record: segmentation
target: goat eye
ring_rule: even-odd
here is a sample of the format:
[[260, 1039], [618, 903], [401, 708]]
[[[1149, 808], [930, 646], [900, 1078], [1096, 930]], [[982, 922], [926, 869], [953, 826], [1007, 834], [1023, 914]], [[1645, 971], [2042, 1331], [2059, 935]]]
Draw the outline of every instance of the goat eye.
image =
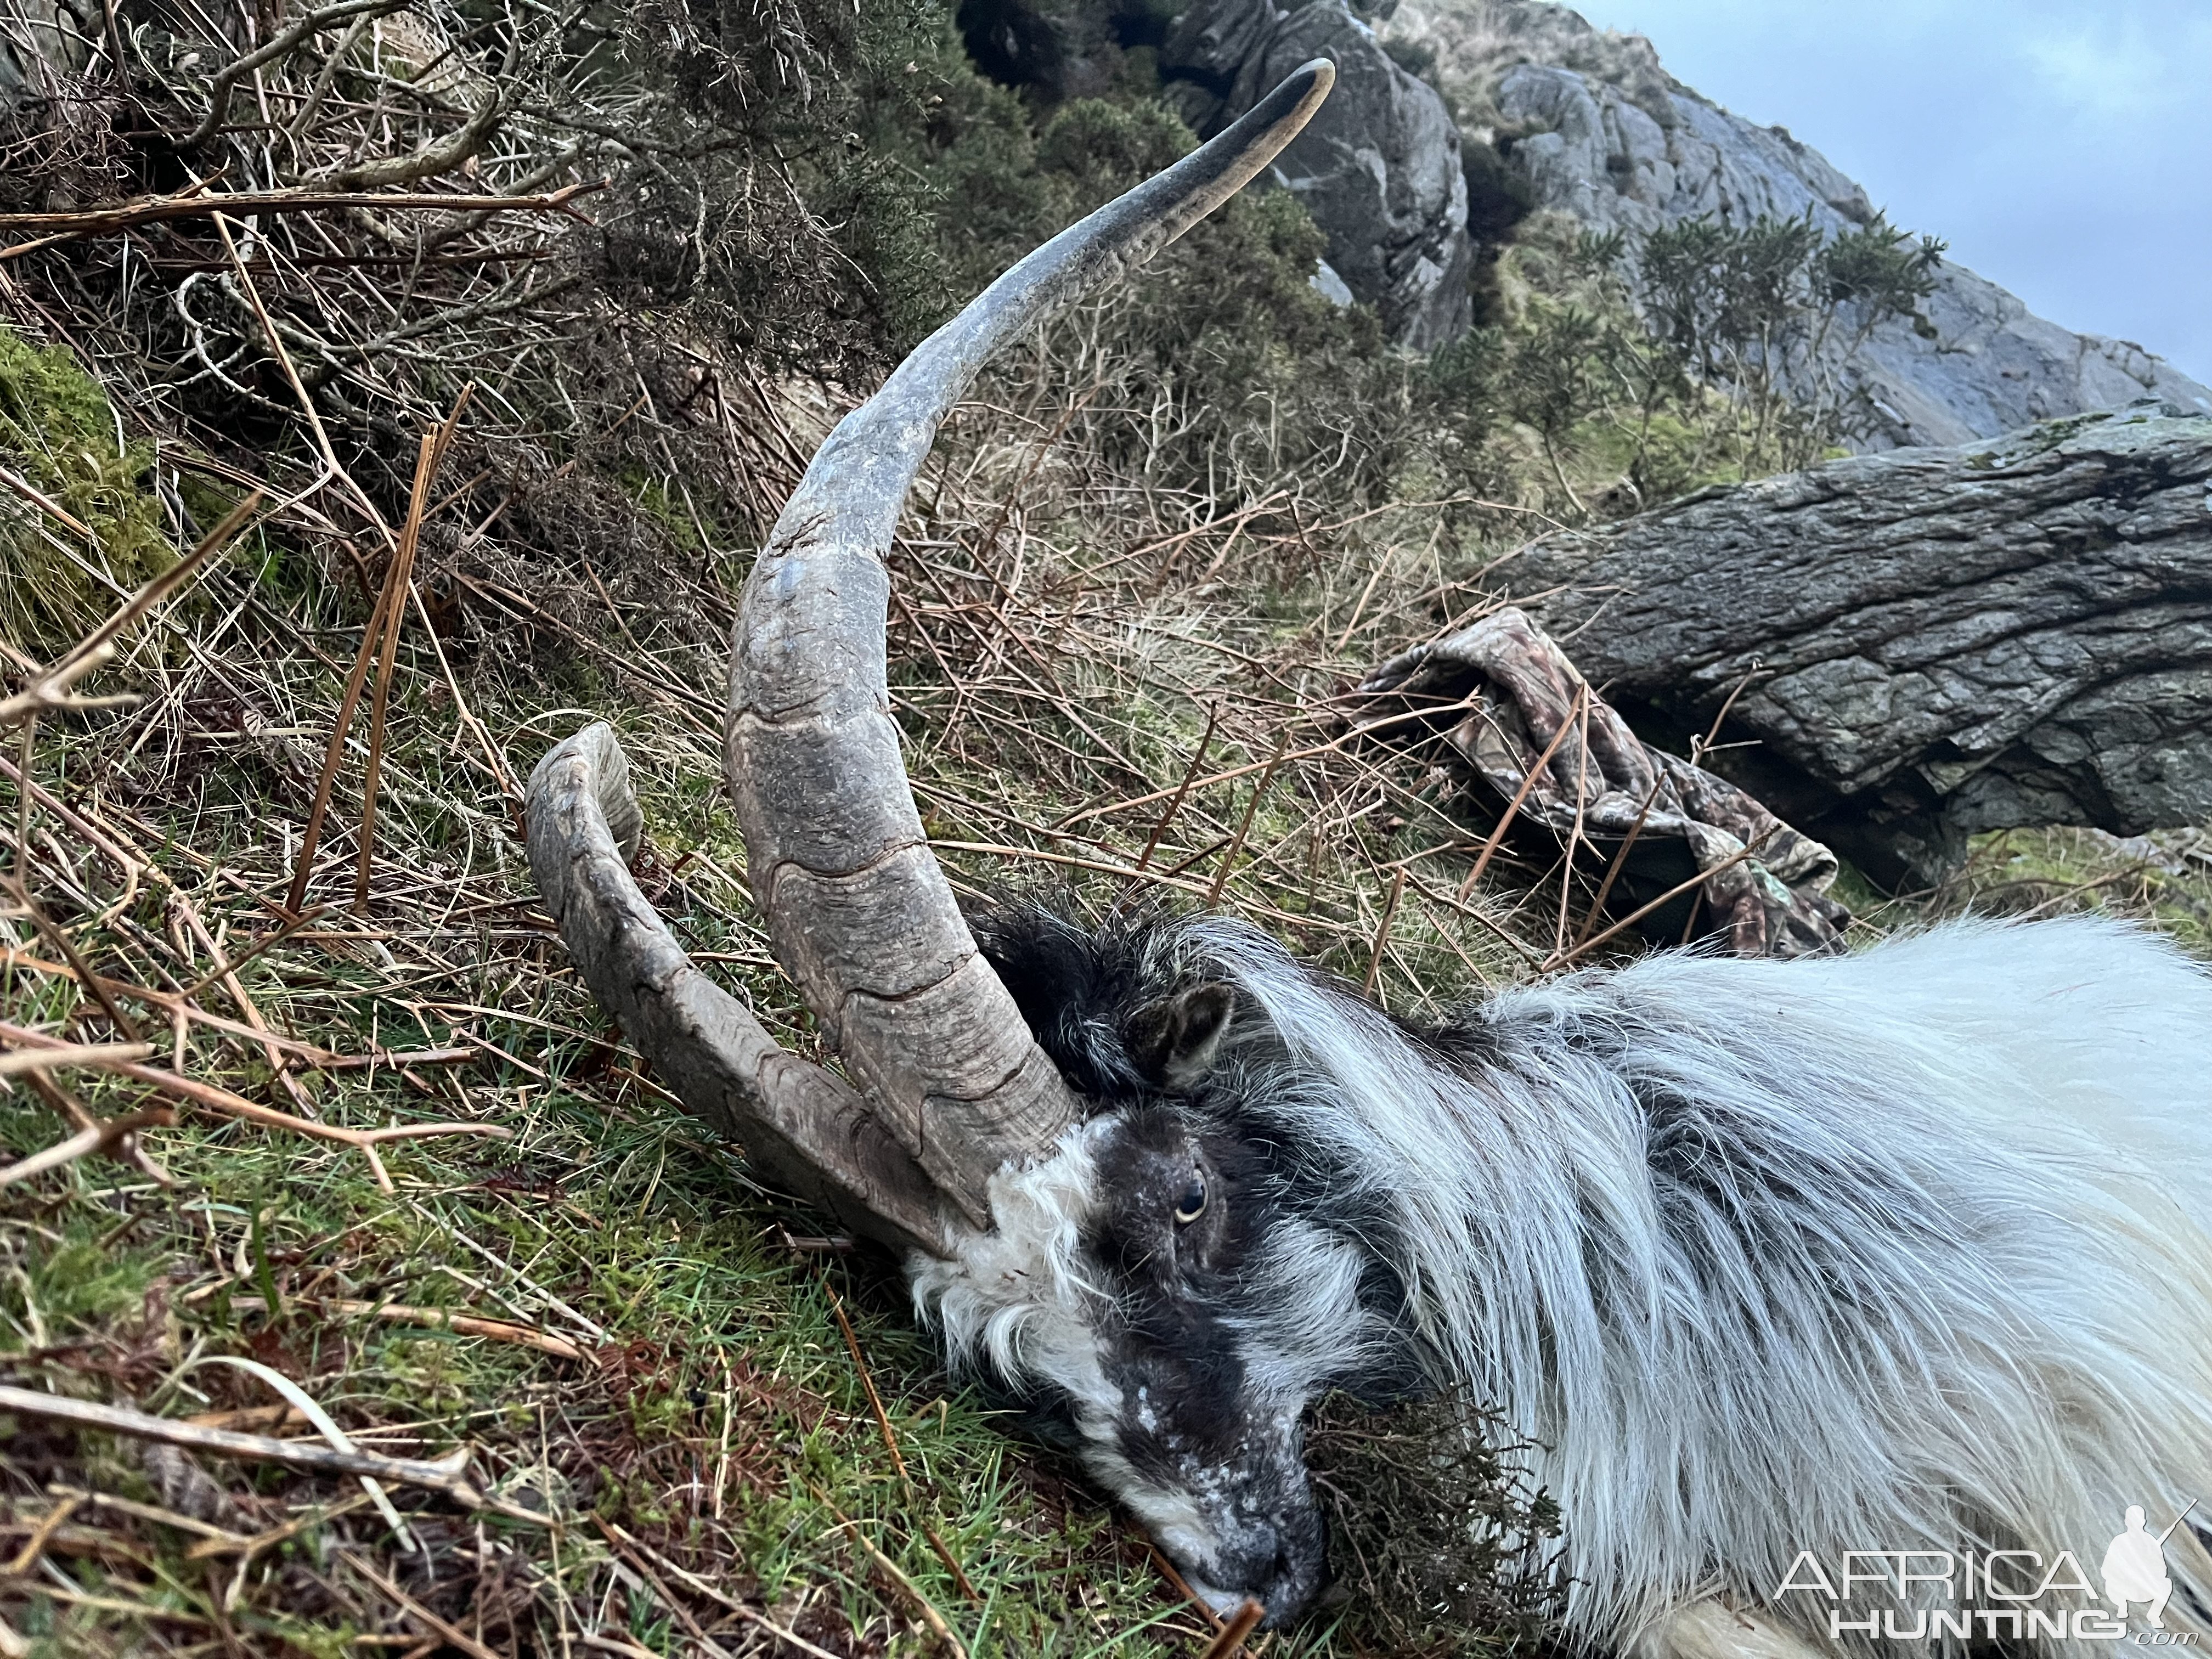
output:
[[1196, 1220], [1204, 1212], [1207, 1200], [1207, 1190], [1203, 1177], [1194, 1173], [1178, 1200], [1174, 1214], [1174, 1220], [1178, 1226], [1186, 1225]]

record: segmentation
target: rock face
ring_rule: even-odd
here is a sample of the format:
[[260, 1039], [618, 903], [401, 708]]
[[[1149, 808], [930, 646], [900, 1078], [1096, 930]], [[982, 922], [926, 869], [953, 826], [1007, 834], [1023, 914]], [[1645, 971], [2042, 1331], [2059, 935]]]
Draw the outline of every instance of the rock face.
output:
[[[1560, 210], [1595, 228], [1639, 233], [1710, 215], [1737, 223], [1808, 212], [1832, 234], [1873, 217], [1865, 191], [1783, 129], [1759, 127], [1718, 107], [1666, 76], [1647, 40], [1597, 31], [1570, 9], [1540, 0], [1405, 0], [1384, 27], [1389, 37], [1435, 59], [1431, 76], [1457, 102], [1472, 141], [1495, 143], [1537, 206]], [[1861, 352], [1860, 374], [1880, 425], [1862, 441], [1866, 447], [1953, 444], [2006, 432], [2035, 421], [2113, 407], [2150, 396], [2212, 412], [2212, 392], [2130, 342], [2074, 333], [2031, 313], [2017, 298], [1964, 267], [1946, 261], [1936, 293], [1923, 306], [1932, 339], [1900, 318], [1881, 326]]]
[[970, 56], [983, 71], [1005, 84], [1026, 88], [1048, 104], [1105, 94], [1124, 73], [1127, 52], [1131, 46], [1156, 45], [1160, 26], [1139, 0], [960, 0], [954, 16]]
[[1972, 832], [2029, 824], [2084, 823], [2124, 836], [2212, 818], [2212, 419], [2172, 405], [2144, 404], [2115, 414], [2050, 422], [1987, 443], [1863, 455], [1746, 485], [1707, 491], [1617, 526], [1539, 539], [1499, 573], [1644, 735], [1703, 733], [1727, 704], [1721, 744], [1753, 740], [1708, 763], [1886, 884], [1926, 879], [1948, 866]]
[[1158, 59], [1171, 96], [1201, 137], [1210, 137], [1242, 114], [1301, 62], [1326, 56], [1338, 67], [1338, 86], [1311, 124], [1276, 162], [1276, 177], [1303, 202], [1328, 240], [1328, 264], [1356, 298], [1376, 307], [1395, 342], [1418, 350], [1431, 350], [1464, 334], [1471, 318], [1468, 191], [1458, 131], [1439, 94], [1395, 63], [1370, 29], [1337, 0], [1318, 0], [1279, 15], [1270, 0], [1198, 0], [1171, 27]]
[[7, 112], [56, 93], [64, 79], [82, 70], [91, 54], [86, 29], [95, 26], [83, 23], [64, 0], [21, 0], [14, 9], [12, 27], [0, 31], [0, 112]]
[[1319, 0], [1279, 13], [1271, 0], [1196, 0], [1186, 8], [1148, 9], [1144, 0], [963, 0], [957, 15], [970, 54], [985, 71], [1049, 103], [1103, 93], [1125, 74], [1130, 52], [1152, 49], [1169, 101], [1206, 138], [1245, 112], [1299, 64], [1322, 56], [1335, 63], [1339, 82], [1322, 112], [1276, 163], [1275, 178], [1298, 198], [1329, 240], [1320, 285], [1332, 299], [1375, 307], [1395, 343], [1427, 352], [1464, 334], [1472, 318], [1468, 198], [1459, 131], [1438, 92], [1395, 64], [1373, 32], [1339, 0]]
[[[963, 0], [958, 16], [971, 52], [990, 73], [1052, 100], [1105, 90], [1133, 50], [1152, 49], [1169, 94], [1202, 136], [1211, 136], [1307, 57], [1331, 57], [1341, 77], [1334, 96], [1277, 168], [1329, 238], [1328, 264], [1358, 300], [1376, 307], [1397, 343], [1426, 351], [1458, 337], [1472, 320], [1470, 224], [1500, 236], [1527, 206], [1559, 210], [1596, 228], [1638, 234], [1711, 215], [1735, 222], [1808, 213], [1831, 235], [1874, 217], [1865, 191], [1783, 129], [1755, 126], [1668, 76], [1647, 40], [1600, 31], [1550, 0], [1376, 0], [1382, 36], [1335, 0], [1279, 11], [1270, 0]], [[1962, 266], [1945, 261], [1920, 326], [1903, 317], [1885, 322], [1861, 349], [1854, 376], [1869, 394], [1875, 425], [1858, 440], [1863, 448], [1952, 444], [1994, 436], [2037, 421], [2119, 406], [2150, 396], [2212, 413], [2212, 392], [2132, 343], [2073, 332], [2032, 314], [2017, 298]], [[1423, 80], [1399, 60], [1428, 63]]]

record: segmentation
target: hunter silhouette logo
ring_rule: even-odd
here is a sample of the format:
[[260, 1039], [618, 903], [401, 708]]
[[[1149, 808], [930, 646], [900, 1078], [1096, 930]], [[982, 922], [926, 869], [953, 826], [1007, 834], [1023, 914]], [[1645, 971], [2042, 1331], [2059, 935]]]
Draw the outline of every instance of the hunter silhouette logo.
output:
[[2169, 1632], [2163, 1616], [2175, 1587], [2167, 1571], [2163, 1547], [2198, 1504], [2193, 1498], [2162, 1533], [2149, 1533], [2142, 1505], [2126, 1508], [2124, 1529], [2109, 1545], [2101, 1560], [2102, 1599], [2081, 1560], [2069, 1550], [2051, 1558], [2025, 1548], [1957, 1553], [1936, 1550], [1852, 1550], [1843, 1552], [1832, 1569], [1809, 1551], [1800, 1553], [1772, 1595], [1775, 1600], [1807, 1591], [1826, 1599], [1829, 1635], [1911, 1642], [1929, 1640], [2115, 1641], [2129, 1638], [2130, 1609], [2141, 1610], [2132, 1640], [2146, 1645], [2195, 1647], [2197, 1632]]
[[2125, 1530], [2112, 1540], [2104, 1556], [2100, 1571], [2106, 1595], [2121, 1618], [2125, 1619], [2130, 1602], [2147, 1602], [2146, 1617], [2152, 1628], [2164, 1630], [2163, 1613], [2173, 1587], [2166, 1570], [2163, 1545], [2197, 1504], [2193, 1498], [2165, 1531], [2154, 1537], [2148, 1532], [2142, 1507], [2130, 1504], [2124, 1515]]

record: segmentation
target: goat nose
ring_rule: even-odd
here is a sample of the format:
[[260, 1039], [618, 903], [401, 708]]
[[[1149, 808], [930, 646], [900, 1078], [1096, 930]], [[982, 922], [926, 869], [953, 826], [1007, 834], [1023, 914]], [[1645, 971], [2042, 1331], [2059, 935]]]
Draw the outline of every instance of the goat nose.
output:
[[1266, 1609], [1265, 1625], [1271, 1629], [1290, 1625], [1310, 1607], [1328, 1577], [1325, 1559], [1316, 1542], [1312, 1547], [1304, 1547], [1305, 1541], [1294, 1533], [1287, 1536], [1279, 1535], [1260, 1597]]

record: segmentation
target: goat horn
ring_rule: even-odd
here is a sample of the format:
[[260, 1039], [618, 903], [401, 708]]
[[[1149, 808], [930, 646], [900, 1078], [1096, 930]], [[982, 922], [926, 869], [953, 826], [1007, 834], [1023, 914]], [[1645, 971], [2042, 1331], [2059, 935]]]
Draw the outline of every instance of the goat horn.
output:
[[902, 1251], [918, 1248], [941, 1255], [946, 1247], [933, 1186], [842, 1079], [780, 1048], [744, 1006], [699, 971], [654, 911], [627, 871], [643, 828], [623, 751], [609, 726], [597, 722], [555, 746], [535, 768], [527, 791], [527, 846], [534, 876], [584, 981], [690, 1110], [742, 1146], [762, 1176], [831, 1213], [848, 1228]]
[[887, 560], [905, 497], [943, 419], [994, 351], [1150, 258], [1233, 195], [1297, 136], [1334, 84], [1334, 65], [1318, 59], [1302, 67], [1233, 125], [1176, 165], [1069, 228], [1014, 266], [917, 349], [824, 441], [781, 514], [744, 587], [733, 645], [724, 759], [749, 854], [748, 876], [775, 948], [859, 1088], [781, 1051], [741, 1005], [693, 967], [626, 871], [641, 823], [612, 732], [596, 724], [554, 748], [533, 772], [528, 793], [529, 854], [537, 881], [584, 980], [690, 1109], [740, 1140], [764, 1174], [895, 1249], [947, 1253], [963, 1224], [989, 1228], [988, 1177], [1006, 1163], [1045, 1153], [1076, 1118], [1076, 1103], [975, 945], [921, 826], [902, 763], [886, 688]]
[[1148, 258], [1248, 183], [1296, 135], [1327, 94], [1335, 70], [1319, 59], [1299, 69], [1234, 125], [1176, 165], [1066, 230], [1012, 268], [906, 359], [873, 398], [845, 418], [818, 450], [746, 581], [733, 643], [726, 762], [749, 855], [749, 876], [777, 953], [886, 1125], [955, 1205], [980, 1226], [989, 1226], [987, 1179], [1006, 1161], [1043, 1153], [1074, 1120], [1074, 1102], [973, 940], [926, 837], [903, 768], [886, 688], [887, 562], [902, 505], [943, 419], [997, 349]]

